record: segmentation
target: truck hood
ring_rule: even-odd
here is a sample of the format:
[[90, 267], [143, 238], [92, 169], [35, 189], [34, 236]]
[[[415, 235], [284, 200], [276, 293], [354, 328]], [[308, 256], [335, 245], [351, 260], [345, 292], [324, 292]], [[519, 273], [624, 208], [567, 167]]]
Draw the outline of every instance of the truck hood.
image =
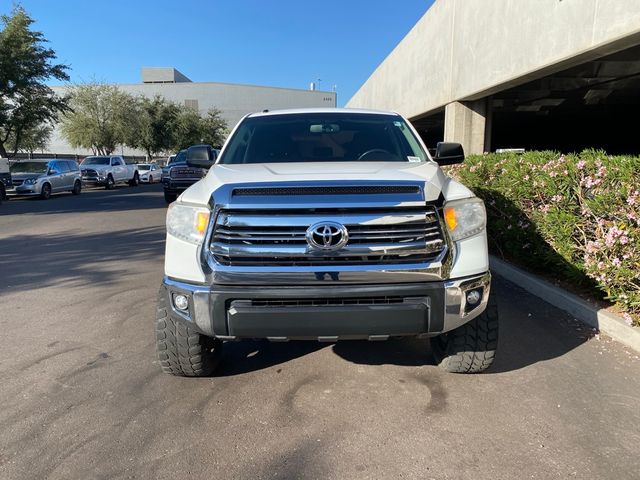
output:
[[[206, 204], [213, 191], [224, 185], [257, 184], [284, 184], [290, 182], [326, 182], [347, 183], [351, 181], [366, 181], [384, 184], [396, 182], [417, 182], [425, 185], [425, 196], [427, 201], [435, 201], [442, 192], [447, 199], [462, 198], [473, 196], [470, 191], [445, 175], [435, 162], [340, 162], [310, 163], [282, 163], [215, 165], [211, 168], [205, 178], [185, 191], [180, 198], [182, 202]], [[447, 193], [451, 193], [451, 198], [447, 198]]]

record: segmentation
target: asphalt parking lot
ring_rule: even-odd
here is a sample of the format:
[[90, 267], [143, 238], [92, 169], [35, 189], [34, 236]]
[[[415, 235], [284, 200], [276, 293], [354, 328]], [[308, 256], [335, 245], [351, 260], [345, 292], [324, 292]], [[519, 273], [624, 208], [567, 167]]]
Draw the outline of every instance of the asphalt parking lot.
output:
[[153, 324], [155, 296], [162, 274], [165, 205], [160, 185], [84, 191], [79, 197], [58, 194], [48, 201], [21, 199], [0, 204], [0, 479], [182, 478], [369, 478], [472, 479], [637, 478], [640, 471], [640, 362], [637, 355], [610, 340], [596, 336], [562, 312], [502, 281], [495, 282], [501, 316], [501, 333], [497, 361], [488, 373], [474, 376], [447, 375], [435, 367], [426, 341], [403, 339], [377, 343], [345, 342], [336, 344], [244, 342], [227, 344], [221, 369], [214, 378], [194, 379], [175, 378], [161, 374], [155, 357]]

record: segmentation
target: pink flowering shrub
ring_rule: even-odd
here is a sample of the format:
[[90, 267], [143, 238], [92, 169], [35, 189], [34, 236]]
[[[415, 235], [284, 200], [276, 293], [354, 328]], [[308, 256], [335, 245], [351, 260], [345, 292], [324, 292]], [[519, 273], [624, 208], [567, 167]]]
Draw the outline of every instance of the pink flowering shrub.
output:
[[469, 157], [463, 165], [452, 167], [450, 172], [485, 200], [489, 217], [488, 231], [492, 250], [533, 270], [567, 280], [588, 289], [596, 289], [603, 292], [603, 296], [621, 307], [628, 322], [640, 325], [640, 158], [631, 156], [609, 156], [601, 151], [587, 150], [578, 155], [562, 155], [552, 152], [530, 152], [523, 154], [492, 154]]

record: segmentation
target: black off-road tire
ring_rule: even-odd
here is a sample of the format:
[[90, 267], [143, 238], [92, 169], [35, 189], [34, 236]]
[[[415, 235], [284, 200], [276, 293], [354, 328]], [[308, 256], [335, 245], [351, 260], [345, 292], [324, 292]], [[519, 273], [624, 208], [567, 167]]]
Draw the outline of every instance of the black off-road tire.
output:
[[48, 200], [51, 196], [52, 190], [51, 186], [49, 183], [45, 183], [42, 187], [40, 194], [40, 199], [44, 200]]
[[78, 180], [77, 179], [74, 183], [74, 186], [72, 190], [72, 194], [74, 195], [78, 195], [80, 194], [82, 189], [82, 185], [80, 181]]
[[105, 188], [106, 190], [110, 190], [114, 188], [115, 184], [115, 182], [111, 174], [109, 174], [106, 181]]
[[432, 350], [437, 363], [444, 370], [451, 373], [481, 373], [490, 367], [494, 360], [497, 346], [499, 325], [497, 305], [494, 296], [490, 295], [487, 307], [483, 313], [469, 322], [451, 331], [431, 339]]
[[128, 182], [129, 186], [134, 187], [138, 186], [139, 182], [139, 176], [137, 172], [135, 172], [134, 175], [133, 179], [132, 179]]
[[161, 291], [158, 300], [156, 322], [156, 350], [161, 367], [164, 373], [178, 376], [195, 377], [210, 376], [219, 365], [222, 351], [222, 341], [202, 335], [180, 322], [173, 320], [169, 314], [169, 308]]
[[165, 190], [164, 193], [164, 198], [166, 202], [167, 203], [169, 204], [173, 202], [177, 199], [177, 196], [178, 195], [169, 193]]

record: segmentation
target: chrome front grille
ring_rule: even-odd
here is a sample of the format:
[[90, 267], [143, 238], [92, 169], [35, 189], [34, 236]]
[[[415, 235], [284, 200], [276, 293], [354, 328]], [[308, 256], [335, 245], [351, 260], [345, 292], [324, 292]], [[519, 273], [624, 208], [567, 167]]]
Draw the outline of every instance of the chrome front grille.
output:
[[[216, 261], [222, 265], [239, 266], [326, 266], [412, 264], [429, 262], [440, 256], [446, 247], [436, 207], [431, 206], [418, 207], [291, 209], [223, 209], [219, 211], [211, 239], [210, 250]], [[327, 251], [314, 249], [307, 241], [307, 229], [317, 223], [326, 221], [337, 222], [345, 226], [348, 233], [348, 242], [342, 248]]]
[[170, 177], [177, 179], [199, 179], [203, 177], [203, 172], [200, 168], [182, 167], [174, 167], [170, 169]]
[[21, 186], [24, 182], [24, 180], [13, 179], [12, 181], [12, 185], [15, 186]]

